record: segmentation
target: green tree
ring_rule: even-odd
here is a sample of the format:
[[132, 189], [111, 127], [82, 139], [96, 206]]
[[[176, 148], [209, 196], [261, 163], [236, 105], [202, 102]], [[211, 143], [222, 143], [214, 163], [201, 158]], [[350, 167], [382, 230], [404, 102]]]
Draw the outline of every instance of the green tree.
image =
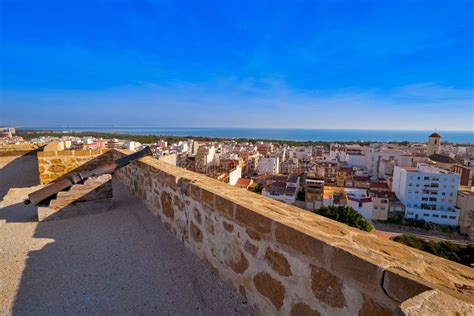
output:
[[262, 191], [264, 186], [263, 185], [259, 183], [260, 184], [255, 184], [257, 185], [253, 186], [252, 190], [256, 193], [262, 194], [261, 193]]
[[317, 210], [312, 211], [317, 214], [337, 221], [359, 229], [365, 231], [369, 232], [373, 230], [373, 226], [359, 213], [352, 208], [348, 206], [331, 206], [327, 207], [323, 206]]
[[298, 191], [297, 195], [296, 200], [301, 201], [305, 201], [305, 192], [303, 188], [302, 190]]
[[474, 264], [474, 245], [463, 246], [446, 241], [439, 242], [433, 241], [427, 241], [423, 239], [417, 237], [414, 235], [409, 234], [405, 235], [401, 235], [394, 238], [394, 241], [398, 242], [417, 249], [430, 253], [440, 257], [466, 265], [472, 267]]

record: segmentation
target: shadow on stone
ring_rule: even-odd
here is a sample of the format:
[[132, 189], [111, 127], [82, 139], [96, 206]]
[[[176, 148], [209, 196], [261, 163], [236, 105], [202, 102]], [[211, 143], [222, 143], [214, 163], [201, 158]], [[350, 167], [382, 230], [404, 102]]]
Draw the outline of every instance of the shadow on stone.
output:
[[36, 154], [39, 150], [34, 150], [20, 154], [13, 152], [4, 152], [0, 154], [0, 201], [2, 200], [10, 188], [23, 188], [39, 185], [38, 170], [38, 164]]

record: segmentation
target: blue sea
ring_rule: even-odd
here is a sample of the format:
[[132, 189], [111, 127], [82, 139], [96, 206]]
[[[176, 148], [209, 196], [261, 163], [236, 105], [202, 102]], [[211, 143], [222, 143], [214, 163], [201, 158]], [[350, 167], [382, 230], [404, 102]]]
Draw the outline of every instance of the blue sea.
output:
[[[23, 129], [40, 130], [69, 131], [85, 131], [108, 132], [129, 134], [152, 135], [181, 136], [196, 136], [209, 137], [232, 138], [268, 139], [279, 140], [302, 141], [378, 141], [382, 142], [397, 141], [426, 142], [428, 136], [434, 131], [384, 130], [354, 130], [332, 129], [279, 129], [257, 128], [173, 128], [151, 127], [64, 127], [32, 127]], [[442, 137], [442, 141], [446, 141], [454, 143], [470, 144], [474, 144], [474, 131], [437, 131]]]

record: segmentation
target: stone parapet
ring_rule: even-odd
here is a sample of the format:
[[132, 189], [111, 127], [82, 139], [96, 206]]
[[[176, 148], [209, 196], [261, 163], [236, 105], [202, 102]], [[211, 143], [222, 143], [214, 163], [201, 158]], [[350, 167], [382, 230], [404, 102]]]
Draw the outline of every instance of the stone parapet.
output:
[[79, 172], [93, 169], [100, 165], [108, 163], [112, 161], [112, 154], [109, 149], [97, 149], [93, 150], [71, 150], [49, 151], [37, 152], [38, 162], [38, 167], [40, 182], [42, 184], [46, 184], [56, 180], [71, 172]]
[[[244, 191], [213, 179], [165, 163], [148, 156], [119, 170], [116, 175], [147, 207], [157, 217], [194, 253], [207, 262], [223, 280], [238, 291], [260, 314], [325, 315], [375, 315], [410, 314], [416, 302], [423, 301], [416, 314], [426, 314], [431, 312], [430, 300], [420, 294], [437, 292], [437, 304], [444, 299], [453, 313], [468, 314], [474, 312], [474, 282], [473, 269], [376, 236], [286, 204], [250, 192]], [[122, 150], [113, 150], [116, 159], [131, 152]], [[455, 304], [448, 304], [451, 299]]]
[[13, 157], [26, 155], [30, 154], [33, 155], [35, 154], [39, 147], [37, 145], [33, 144], [0, 144], [0, 157]]

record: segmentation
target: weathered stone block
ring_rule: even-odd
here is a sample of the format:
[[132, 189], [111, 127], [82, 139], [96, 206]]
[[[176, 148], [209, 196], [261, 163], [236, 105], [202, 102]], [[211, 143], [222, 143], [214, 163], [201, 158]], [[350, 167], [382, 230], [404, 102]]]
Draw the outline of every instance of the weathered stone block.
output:
[[231, 232], [233, 232], [234, 228], [235, 227], [231, 224], [225, 221], [223, 221], [223, 227], [226, 231]]
[[324, 243], [314, 238], [280, 223], [276, 223], [275, 233], [275, 237], [277, 241], [292, 248], [303, 255], [310, 256], [312, 259], [322, 263], [324, 260]]
[[388, 270], [384, 272], [383, 279], [383, 287], [387, 294], [393, 299], [399, 302], [402, 302], [430, 289], [429, 287], [408, 277], [403, 271], [392, 270]]
[[58, 151], [56, 156], [61, 157], [70, 157], [74, 156], [74, 151], [70, 150], [66, 150], [62, 151]]
[[356, 282], [363, 287], [369, 290], [374, 291], [380, 290], [381, 281], [383, 269], [382, 268], [373, 263], [367, 258], [364, 259], [340, 249], [335, 249], [331, 261], [331, 269], [344, 277], [344, 279], [351, 280]]
[[251, 228], [257, 232], [257, 233], [262, 234], [269, 235], [271, 231], [271, 227], [272, 221], [268, 218], [254, 211], [240, 205], [237, 205], [235, 216], [236, 220], [245, 225]]
[[320, 316], [320, 314], [318, 311], [311, 309], [311, 307], [306, 304], [301, 302], [302, 303], [297, 303], [292, 306], [290, 314], [292, 316]]
[[191, 221], [190, 230], [190, 234], [196, 242], [202, 242], [203, 238], [203, 235], [200, 229]]
[[193, 211], [194, 217], [196, 221], [200, 224], [202, 223], [201, 215], [200, 211], [196, 208], [194, 208]]
[[161, 195], [161, 202], [163, 214], [167, 217], [173, 219], [174, 217], [174, 211], [170, 194], [164, 191], [163, 191]]
[[45, 157], [43, 158], [51, 157], [55, 157], [57, 156], [57, 152], [55, 151], [42, 151], [44, 152], [39, 152], [37, 153], [38, 157]]
[[283, 276], [288, 276], [292, 275], [291, 268], [285, 256], [280, 253], [277, 252], [272, 250], [271, 248], [267, 248], [265, 255], [265, 260], [267, 261], [271, 268], [279, 274]]
[[380, 304], [373, 300], [369, 297], [365, 295], [363, 295], [363, 304], [359, 312], [359, 316], [370, 316], [374, 315], [381, 316], [390, 316], [394, 314], [390, 309]]
[[188, 187], [188, 195], [193, 199], [197, 201], [201, 201], [201, 188], [196, 185], [192, 183], [190, 183]]
[[215, 195], [212, 193], [206, 190], [202, 189], [201, 201], [203, 204], [205, 206], [211, 210], [212, 211], [216, 210], [215, 209], [214, 200], [215, 202]]
[[247, 240], [244, 246], [245, 251], [246, 251], [254, 256], [257, 254], [258, 250], [258, 246], [257, 246], [253, 244], [248, 241]]
[[270, 301], [279, 312], [282, 306], [285, 296], [285, 292], [286, 292], [285, 288], [281, 282], [275, 279], [268, 274], [269, 273], [261, 272], [254, 276], [253, 280], [255, 287], [259, 293], [265, 297], [270, 300]]
[[238, 251], [237, 258], [234, 258], [235, 256], [232, 257], [227, 259], [225, 263], [229, 267], [237, 274], [241, 274], [246, 271], [249, 265], [249, 263], [247, 259], [244, 254], [240, 251]]
[[252, 239], [256, 241], [260, 241], [261, 239], [260, 235], [258, 233], [251, 229], [246, 229], [246, 232], [248, 236]]
[[227, 216], [227, 217], [232, 218], [234, 217], [234, 203], [231, 201], [220, 196], [216, 195], [215, 198], [215, 208], [220, 212]]
[[325, 269], [314, 266], [311, 265], [311, 285], [314, 296], [320, 301], [330, 306], [338, 308], [342, 308], [346, 306], [344, 295], [342, 291], [343, 284], [341, 280], [326, 270]]
[[75, 150], [74, 152], [74, 156], [91, 156], [91, 150]]

